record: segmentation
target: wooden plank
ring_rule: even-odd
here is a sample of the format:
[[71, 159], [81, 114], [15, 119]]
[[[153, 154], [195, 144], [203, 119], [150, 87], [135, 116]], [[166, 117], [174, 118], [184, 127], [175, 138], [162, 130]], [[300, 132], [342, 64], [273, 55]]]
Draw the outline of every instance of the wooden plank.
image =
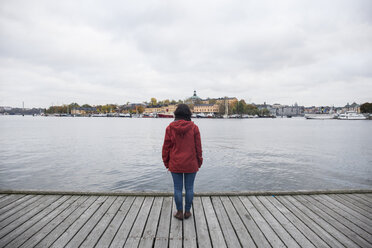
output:
[[257, 198], [266, 208], [276, 219], [287, 232], [293, 237], [301, 247], [315, 247], [307, 238], [307, 237], [300, 232], [297, 228], [297, 227], [292, 224], [272, 203], [266, 198], [263, 196], [257, 196]]
[[1, 238], [0, 243], [5, 244], [9, 243], [17, 237], [22, 234], [28, 229], [30, 228], [38, 221], [47, 214], [71, 197], [72, 196], [62, 196], [57, 198], [51, 198], [48, 204], [43, 206], [41, 208], [32, 210], [31, 215], [25, 214], [20, 218], [10, 224], [0, 231]]
[[341, 243], [328, 232], [321, 226], [306, 215], [307, 210], [305, 208], [305, 212], [298, 207], [298, 204], [294, 204], [287, 199], [283, 196], [275, 196], [275, 198], [295, 215], [307, 226], [331, 247], [336, 248], [340, 247], [344, 247]]
[[[37, 218], [35, 216], [31, 219], [26, 222], [20, 227], [11, 233], [13, 240], [9, 242], [5, 241], [4, 244], [7, 243], [6, 247], [19, 247], [26, 241], [35, 234], [39, 232], [42, 228], [73, 203], [80, 197], [78, 196], [63, 196], [57, 201], [50, 205], [50, 209], [46, 209], [41, 212]], [[67, 200], [63, 202], [63, 197], [67, 198]], [[8, 235], [9, 239], [8, 241], [10, 241], [11, 239], [10, 235]], [[54, 204], [54, 209], [52, 208]]]
[[355, 217], [358, 221], [363, 222], [368, 225], [372, 225], [372, 221], [359, 213], [353, 209], [350, 208], [342, 203], [339, 202], [333, 198], [327, 195], [320, 195], [321, 198], [329, 204], [332, 204], [347, 212]]
[[194, 209], [194, 204], [192, 204], [190, 211], [192, 214], [192, 216], [188, 218], [190, 219], [185, 219], [183, 222], [183, 239], [184, 245], [183, 247], [197, 248], [197, 238], [196, 233]]
[[241, 196], [240, 199], [247, 210], [253, 218], [253, 219], [264, 234], [270, 243], [272, 247], [286, 247], [285, 245], [275, 232], [272, 230], [270, 226], [262, 216], [260, 213], [246, 196]]
[[0, 203], [0, 209], [7, 206], [8, 205], [20, 199], [26, 195], [22, 194], [19, 194], [21, 195], [15, 194], [17, 195], [10, 195], [5, 198], [7, 199], [3, 199]]
[[114, 217], [117, 213], [118, 211], [125, 199], [125, 197], [117, 197], [112, 204], [105, 214], [102, 217], [99, 221], [99, 222], [93, 229], [85, 239], [84, 242], [78, 247], [94, 247]]
[[123, 203], [113, 219], [109, 225], [106, 229], [96, 245], [96, 247], [109, 247], [116, 234], [122, 223], [126, 217], [136, 197], [132, 196], [128, 196]]
[[[326, 203], [324, 203], [321, 198], [318, 202], [319, 197], [317, 196], [313, 196], [314, 199], [313, 204], [317, 207], [336, 220], [351, 230], [357, 235], [358, 235], [366, 241], [368, 241], [372, 248], [372, 236], [367, 232], [358, 226], [356, 225], [351, 221], [344, 217], [345, 215], [341, 212], [336, 211], [328, 207]], [[358, 237], [356, 237], [356, 239], [361, 239]], [[360, 242], [363, 243], [363, 242], [364, 241]]]
[[271, 196], [264, 196], [266, 200], [267, 200], [280, 211], [280, 213], [286, 217], [312, 244], [316, 247], [329, 247], [329, 245], [322, 240], [316, 233], [305, 224], [301, 221], [305, 221], [303, 218], [302, 220], [293, 213], [279, 201], [275, 197]]
[[9, 194], [0, 194], [0, 200], [4, 197], [5, 197]]
[[363, 197], [365, 195], [363, 194], [364, 195], [352, 194], [348, 194], [348, 196], [353, 198], [357, 200], [362, 204], [364, 204], [366, 207], [371, 208], [372, 204], [372, 203], [368, 201]]
[[64, 210], [60, 213], [51, 221], [36, 233], [30, 237], [27, 241], [20, 246], [22, 248], [33, 247], [49, 234], [53, 230], [59, 225], [63, 223], [70, 214], [78, 208], [81, 204], [85, 202], [88, 198], [87, 196], [76, 196], [79, 197], [76, 201], [71, 204]]
[[94, 196], [90, 196], [80, 205], [76, 206], [72, 213], [67, 215], [67, 218], [63, 219], [61, 223], [56, 225], [56, 227], [52, 230], [45, 230], [46, 236], [41, 240], [37, 243], [35, 247], [39, 247], [40, 248], [45, 247], [49, 247], [76, 221], [97, 199], [98, 197]]
[[135, 220], [142, 205], [145, 197], [140, 196], [142, 197], [136, 197], [136, 198], [129, 211], [126, 217], [120, 227], [114, 238], [111, 243], [110, 247], [115, 247], [113, 248], [119, 247], [123, 247], [129, 234]]
[[173, 198], [171, 197], [164, 197], [162, 206], [161, 211], [158, 229], [156, 235], [155, 243], [154, 247], [156, 248], [161, 247], [168, 247], [169, 239], [170, 226], [172, 215]]
[[231, 223], [228, 215], [221, 201], [220, 197], [216, 196], [211, 196], [213, 206], [215, 210], [216, 215], [220, 224], [223, 234], [227, 247], [241, 247], [241, 245], [237, 236]]
[[[23, 203], [32, 198], [36, 196], [34, 195], [25, 195], [27, 196], [23, 197], [0, 209], [0, 216], [4, 216], [2, 215], [4, 214], [8, 211], [14, 209], [19, 206]], [[24, 206], [26, 206], [25, 204]]]
[[201, 197], [202, 203], [204, 210], [208, 227], [213, 247], [227, 247], [226, 244], [219, 222], [212, 204], [210, 198], [211, 197]]
[[241, 219], [234, 207], [229, 197], [225, 196], [223, 196], [220, 198], [227, 213], [228, 217], [230, 220], [237, 236], [238, 236], [240, 243], [242, 247], [256, 247], [256, 246], [252, 238]]
[[193, 202], [193, 206], [195, 225], [196, 233], [198, 246], [201, 247], [211, 248], [212, 246], [209, 233], [208, 231], [208, 227], [202, 204], [201, 199], [200, 197], [194, 197]]
[[6, 221], [6, 219], [10, 218], [10, 220], [7, 220], [8, 224], [9, 223], [18, 218], [21, 215], [16, 213], [22, 210], [22, 212], [27, 212], [31, 210], [36, 207], [43, 202], [39, 200], [43, 197], [40, 195], [38, 195], [24, 202], [19, 205], [14, 207], [15, 208], [10, 209], [4, 213], [3, 212], [0, 216], [0, 229], [6, 225], [5, 223], [3, 224], [1, 224], [2, 222]]
[[181, 220], [176, 219], [173, 215], [177, 210], [174, 199], [172, 202], [172, 213], [170, 229], [169, 238], [169, 247], [173, 247], [177, 248], [178, 247], [182, 248], [183, 242], [183, 235], [182, 237], [183, 229], [183, 224]]
[[372, 204], [372, 194], [354, 194], [354, 195], [363, 199], [367, 202], [370, 204], [368, 205]]
[[106, 201], [107, 197], [108, 196], [101, 196], [97, 199], [90, 205], [86, 211], [75, 220], [65, 231], [51, 246], [52, 247], [64, 247], [76, 234], [85, 224], [90, 218], [102, 205]]
[[308, 216], [315, 222], [319, 224], [321, 226], [326, 230], [341, 243], [344, 245], [342, 246], [351, 247], [358, 247], [357, 244], [356, 244], [341, 232], [337, 229], [335, 228], [329, 223], [318, 215], [320, 211], [314, 211], [306, 206], [310, 204], [303, 204], [294, 196], [283, 196]]
[[38, 202], [38, 204], [31, 206], [35, 206], [33, 208], [29, 209], [26, 210], [28, 211], [21, 211], [21, 213], [18, 212], [16, 215], [13, 215], [8, 218], [0, 223], [0, 238], [2, 238], [9, 233], [19, 226], [21, 225], [46, 208], [51, 204], [63, 196], [49, 196], [44, 198], [46, 198], [47, 199], [42, 199], [42, 202]]
[[153, 247], [154, 242], [158, 225], [163, 201], [163, 197], [156, 197], [154, 200], [152, 208], [148, 218], [144, 232], [140, 241], [139, 247], [142, 248], [149, 248]]
[[330, 195], [330, 197], [334, 199], [340, 203], [344, 205], [365, 217], [366, 218], [368, 218], [371, 222], [372, 224], [372, 213], [369, 211], [364, 210], [364, 209], [359, 207], [355, 204], [346, 200], [343, 198], [339, 196], [335, 195]]
[[229, 197], [233, 204], [237, 212], [247, 229], [255, 243], [256, 246], [261, 248], [270, 247], [270, 245], [264, 234], [261, 231], [253, 219], [253, 218], [248, 211], [247, 211], [242, 203], [239, 198], [235, 196], [230, 196], [232, 197]]
[[85, 240], [88, 236], [89, 234], [96, 226], [101, 224], [100, 221], [106, 213], [116, 199], [118, 197], [114, 196], [108, 196], [107, 198], [95, 212], [89, 219], [80, 229], [74, 236], [67, 244], [66, 246], [71, 247], [80, 247], [80, 246]]
[[16, 196], [16, 194], [6, 194], [1, 196], [3, 197], [1, 198], [0, 199], [0, 203], [5, 200], [8, 200], [6, 199], [13, 197], [11, 196]]
[[330, 209], [347, 219], [354, 224], [366, 231], [372, 234], [371, 226], [364, 223], [365, 222], [358, 221], [355, 217], [338, 206], [333, 204], [329, 202], [325, 202], [324, 199], [318, 195], [317, 194], [316, 199], [325, 205]]
[[143, 232], [154, 200], [154, 197], [149, 196], [145, 198], [145, 199], [140, 210], [131, 230], [124, 246], [130, 248], [134, 247], [138, 247]]
[[339, 194], [338, 196], [342, 197], [343, 199], [348, 200], [359, 207], [360, 208], [364, 209], [366, 211], [370, 212], [372, 207], [372, 204], [367, 204], [363, 202], [363, 199], [358, 197], [351, 194]]
[[291, 247], [299, 247], [299, 245], [287, 231], [275, 218], [262, 204], [257, 198], [256, 196], [250, 196], [249, 199], [253, 204], [256, 208], [266, 220], [272, 228], [277, 234], [286, 246]]
[[354, 232], [348, 228], [342, 223], [341, 223], [340, 219], [332, 217], [332, 216], [321, 209], [317, 206], [318, 201], [317, 201], [313, 198], [310, 196], [305, 197], [301, 196], [295, 196], [295, 198], [305, 205], [323, 219], [335, 228], [341, 232], [347, 237], [355, 243], [361, 247], [370, 247], [370, 244], [365, 240], [359, 236]]

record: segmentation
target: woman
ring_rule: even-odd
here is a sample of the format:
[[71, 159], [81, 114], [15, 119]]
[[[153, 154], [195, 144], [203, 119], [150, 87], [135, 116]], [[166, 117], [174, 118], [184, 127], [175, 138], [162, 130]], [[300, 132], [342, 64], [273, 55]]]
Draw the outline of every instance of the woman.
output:
[[[174, 196], [177, 212], [173, 215], [178, 219], [188, 218], [192, 215], [190, 211], [193, 199], [194, 191], [193, 193], [194, 180], [197, 172], [201, 166], [203, 161], [200, 135], [198, 127], [191, 121], [191, 112], [189, 108], [186, 104], [179, 104], [174, 113], [176, 119], [166, 127], [165, 137], [162, 152], [162, 157], [165, 167], [170, 171], [171, 171], [174, 184]], [[182, 194], [183, 186], [183, 177], [185, 182], [185, 189], [186, 193], [185, 198], [185, 213], [183, 214]]]

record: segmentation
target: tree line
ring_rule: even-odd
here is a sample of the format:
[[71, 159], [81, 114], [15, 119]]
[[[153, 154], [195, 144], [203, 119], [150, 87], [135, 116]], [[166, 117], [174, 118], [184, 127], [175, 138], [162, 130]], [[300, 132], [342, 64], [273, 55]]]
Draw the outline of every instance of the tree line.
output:
[[[243, 99], [229, 104], [228, 109], [228, 115], [237, 114], [241, 115], [245, 114], [250, 115], [266, 116], [270, 115], [270, 111], [267, 109], [258, 109], [258, 107], [252, 104], [247, 104]], [[219, 106], [219, 111], [218, 113], [222, 115], [225, 114], [225, 109], [226, 107], [224, 103], [220, 103]]]
[[50, 106], [45, 112], [48, 114], [67, 114], [71, 113], [72, 109], [77, 108], [94, 108], [94, 112], [92, 109], [92, 112], [105, 113], [110, 113], [114, 112], [118, 109], [118, 105], [116, 104], [112, 104], [100, 105], [92, 106], [88, 104], [84, 104], [80, 106], [78, 103], [72, 103], [70, 104], [65, 104], [61, 106]]

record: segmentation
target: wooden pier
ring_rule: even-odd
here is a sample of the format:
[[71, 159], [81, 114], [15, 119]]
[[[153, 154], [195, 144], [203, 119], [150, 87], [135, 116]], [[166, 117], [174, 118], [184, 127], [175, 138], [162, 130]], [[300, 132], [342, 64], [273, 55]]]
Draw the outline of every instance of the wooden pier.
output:
[[372, 247], [372, 191], [328, 192], [311, 192], [201, 193], [195, 195], [192, 208], [192, 218], [181, 221], [171, 216], [176, 209], [171, 193], [96, 193], [68, 192], [29, 192], [1, 191], [0, 196], [0, 247], [135, 247], [266, 247]]

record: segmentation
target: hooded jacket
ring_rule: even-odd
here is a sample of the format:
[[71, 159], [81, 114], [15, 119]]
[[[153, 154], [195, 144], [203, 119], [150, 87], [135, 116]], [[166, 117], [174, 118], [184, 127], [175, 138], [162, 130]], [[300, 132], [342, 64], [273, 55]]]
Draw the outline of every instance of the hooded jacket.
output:
[[202, 154], [202, 150], [200, 134], [198, 127], [192, 121], [178, 120], [169, 124], [166, 130], [164, 142], [162, 150], [162, 158], [165, 166], [169, 171], [177, 173], [190, 173], [197, 172], [201, 166], [203, 161]]

